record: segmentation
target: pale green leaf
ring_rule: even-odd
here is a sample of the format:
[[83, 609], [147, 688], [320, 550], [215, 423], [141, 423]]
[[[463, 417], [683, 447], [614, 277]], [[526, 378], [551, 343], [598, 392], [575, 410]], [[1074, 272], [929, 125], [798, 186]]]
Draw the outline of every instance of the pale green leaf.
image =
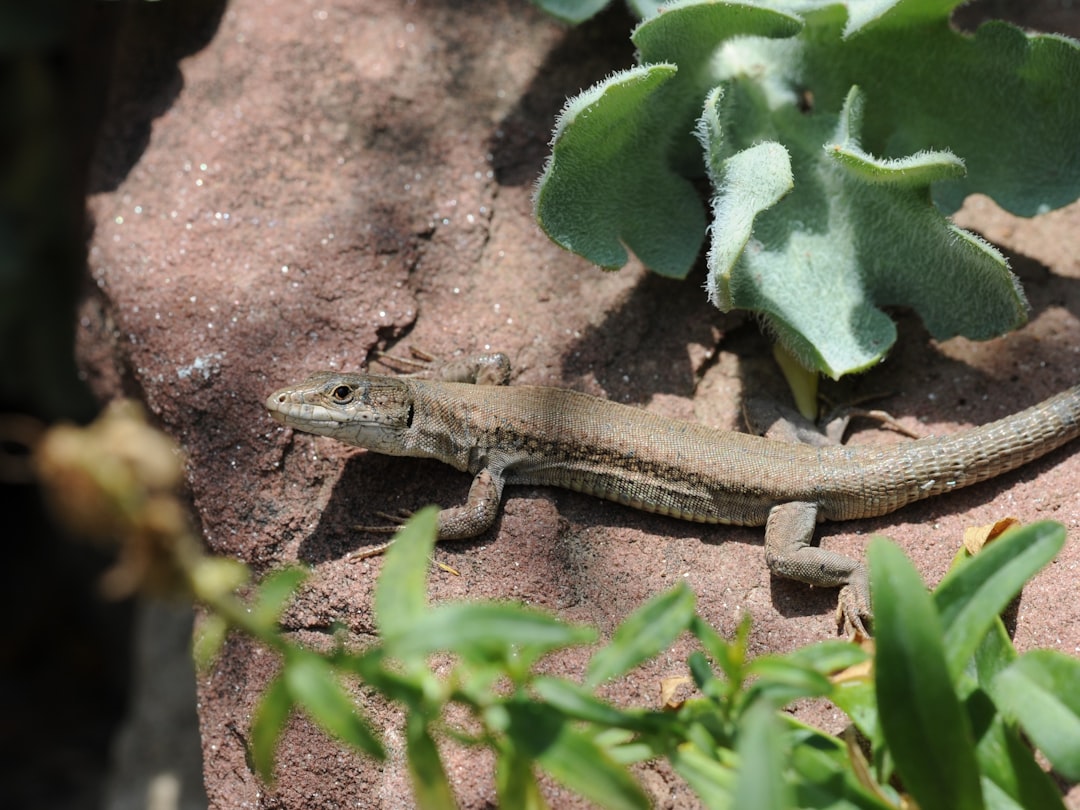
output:
[[1032, 741], [1046, 756], [1057, 771], [1074, 782], [1080, 779], [1080, 661], [1053, 650], [1035, 650], [1023, 655], [994, 679], [992, 692], [995, 703], [1021, 726]]

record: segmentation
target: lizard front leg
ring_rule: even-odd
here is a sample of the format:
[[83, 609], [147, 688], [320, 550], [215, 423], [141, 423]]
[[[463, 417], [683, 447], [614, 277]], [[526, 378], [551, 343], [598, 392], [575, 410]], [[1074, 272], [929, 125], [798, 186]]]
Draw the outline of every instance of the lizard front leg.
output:
[[[502, 474], [484, 468], [474, 478], [464, 505], [440, 510], [437, 516], [437, 541], [467, 539], [481, 534], [491, 527], [498, 513], [504, 481]], [[356, 530], [375, 533], [387, 533], [396, 532], [412, 513], [407, 511], [396, 515], [377, 513], [396, 525], [378, 526], [354, 526]], [[383, 554], [393, 544], [392, 540], [387, 542], [357, 550], [348, 555], [352, 559], [365, 559]]]
[[867, 570], [864, 564], [844, 555], [811, 545], [817, 522], [817, 504], [805, 502], [793, 502], [779, 505], [771, 510], [767, 520], [765, 535], [765, 556], [768, 567], [775, 574], [822, 587], [841, 587], [838, 605], [838, 619], [841, 625], [849, 625], [858, 635], [869, 636], [864, 622], [871, 619], [870, 595]]
[[489, 468], [484, 468], [474, 477], [465, 505], [443, 509], [438, 513], [438, 540], [454, 540], [471, 538], [483, 533], [491, 527], [497, 517], [504, 481], [501, 472], [494, 472]]

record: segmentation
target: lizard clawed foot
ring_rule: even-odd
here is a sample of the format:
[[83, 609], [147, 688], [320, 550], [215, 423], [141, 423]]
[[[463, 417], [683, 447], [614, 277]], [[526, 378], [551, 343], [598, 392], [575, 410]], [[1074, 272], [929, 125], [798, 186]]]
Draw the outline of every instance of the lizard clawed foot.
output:
[[[379, 534], [395, 534], [405, 522], [414, 514], [408, 510], [400, 510], [396, 515], [384, 512], [375, 512], [376, 516], [389, 522], [387, 524], [375, 525], [355, 525], [351, 528], [356, 531]], [[347, 558], [351, 560], [365, 559], [383, 554], [392, 544], [393, 540], [383, 543], [358, 549], [348, 554]]]
[[[389, 521], [390, 525], [363, 526], [353, 526], [354, 530], [383, 534], [396, 533], [400, 528], [414, 513], [409, 510], [399, 510], [398, 514], [393, 514], [382, 512], [375, 512], [376, 516]], [[365, 559], [382, 555], [394, 544], [394, 539], [376, 545], [363, 547], [346, 555], [346, 559], [351, 561]], [[446, 572], [459, 576], [460, 574], [457, 570], [432, 558], [431, 562]]]
[[508, 385], [511, 374], [511, 365], [508, 357], [502, 353], [487, 353], [465, 356], [445, 361], [438, 360], [435, 356], [414, 347], [409, 346], [412, 359], [375, 351], [375, 361], [385, 365], [384, 360], [417, 369], [411, 372], [399, 375], [406, 377], [422, 377], [447, 382], [456, 382], [483, 385]]
[[386, 534], [391, 534], [395, 532], [411, 518], [414, 513], [410, 510], [403, 509], [395, 513], [380, 512], [375, 512], [375, 516], [387, 521], [387, 524], [371, 525], [354, 525], [352, 530], [371, 533]]
[[922, 437], [917, 433], [906, 427], [888, 412], [880, 409], [871, 409], [860, 407], [864, 403], [890, 396], [889, 392], [870, 394], [839, 404], [822, 397], [822, 401], [831, 409], [822, 422], [827, 426], [823, 429], [830, 435], [837, 435], [841, 438], [852, 418], [863, 418], [878, 422], [882, 425], [910, 438], [917, 439]]
[[416, 376], [428, 371], [439, 363], [436, 356], [414, 346], [409, 345], [410, 357], [403, 357], [376, 350], [373, 354], [373, 361], [381, 365], [387, 366], [397, 371], [393, 364], [414, 368], [413, 372], [401, 376]]
[[382, 555], [393, 544], [392, 540], [372, 546], [367, 546], [349, 553], [345, 558], [351, 561], [365, 559]]
[[842, 406], [831, 412], [826, 421], [830, 425], [835, 421], [842, 421], [845, 431], [848, 422], [854, 418], [870, 419], [903, 435], [913, 439], [921, 438], [920, 434], [908, 428], [886, 411], [877, 409], [866, 409], [848, 406]]
[[869, 419], [911, 438], [920, 438], [919, 434], [906, 427], [885, 410], [858, 408], [859, 403], [886, 395], [880, 394], [865, 397], [839, 406], [822, 396], [822, 402], [831, 410], [817, 423], [804, 417], [793, 409], [777, 401], [758, 397], [747, 398], [743, 404], [743, 418], [752, 433], [776, 440], [818, 446], [839, 445], [844, 443], [844, 438], [851, 420], [855, 418]]
[[871, 633], [867, 630], [867, 625], [872, 623], [872, 613], [866, 599], [862, 597], [858, 588], [846, 585], [841, 588], [839, 594], [836, 615], [838, 634], [848, 635], [855, 642], [871, 638]]

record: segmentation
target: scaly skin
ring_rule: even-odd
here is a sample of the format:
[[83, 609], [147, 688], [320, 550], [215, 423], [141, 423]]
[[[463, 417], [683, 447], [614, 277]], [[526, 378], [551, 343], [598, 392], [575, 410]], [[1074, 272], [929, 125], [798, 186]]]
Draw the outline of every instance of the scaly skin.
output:
[[820, 586], [841, 586], [840, 607], [850, 625], [862, 633], [870, 611], [866, 569], [859, 561], [810, 545], [816, 522], [879, 516], [918, 500], [982, 481], [1023, 465], [1080, 435], [1080, 385], [1008, 418], [957, 434], [883, 447], [813, 446], [783, 442], [662, 417], [641, 409], [567, 390], [542, 387], [488, 385], [324, 371], [268, 397], [265, 407], [282, 424], [385, 454], [436, 459], [475, 476], [467, 504], [440, 512], [439, 539], [458, 539], [479, 535], [494, 523], [504, 484], [555, 485], [637, 508], [695, 522], [766, 526], [765, 558], [772, 572]]

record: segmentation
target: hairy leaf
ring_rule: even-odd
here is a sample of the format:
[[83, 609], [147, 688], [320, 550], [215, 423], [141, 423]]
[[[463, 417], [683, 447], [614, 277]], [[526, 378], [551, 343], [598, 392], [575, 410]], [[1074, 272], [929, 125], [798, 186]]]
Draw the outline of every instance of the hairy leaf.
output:
[[868, 368], [880, 360], [896, 340], [895, 328], [882, 307], [914, 308], [935, 338], [987, 339], [1019, 326], [1026, 316], [1026, 301], [1002, 257], [985, 243], [944, 219], [971, 193], [985, 193], [1014, 214], [1031, 215], [1063, 206], [1080, 196], [1080, 44], [1063, 36], [1029, 34], [1004, 23], [986, 23], [973, 35], [953, 30], [947, 17], [959, 0], [876, 0], [846, 4], [818, 0], [787, 0], [781, 10], [752, 3], [675, 0], [656, 13], [651, 2], [633, 6], [645, 20], [632, 33], [641, 64], [590, 89], [569, 103], [557, 126], [551, 156], [537, 191], [537, 219], [553, 240], [606, 268], [622, 266], [630, 251], [663, 276], [684, 277], [698, 254], [705, 219], [687, 181], [706, 172], [713, 185], [709, 291], [717, 306], [755, 311], [801, 363], [834, 377]]

